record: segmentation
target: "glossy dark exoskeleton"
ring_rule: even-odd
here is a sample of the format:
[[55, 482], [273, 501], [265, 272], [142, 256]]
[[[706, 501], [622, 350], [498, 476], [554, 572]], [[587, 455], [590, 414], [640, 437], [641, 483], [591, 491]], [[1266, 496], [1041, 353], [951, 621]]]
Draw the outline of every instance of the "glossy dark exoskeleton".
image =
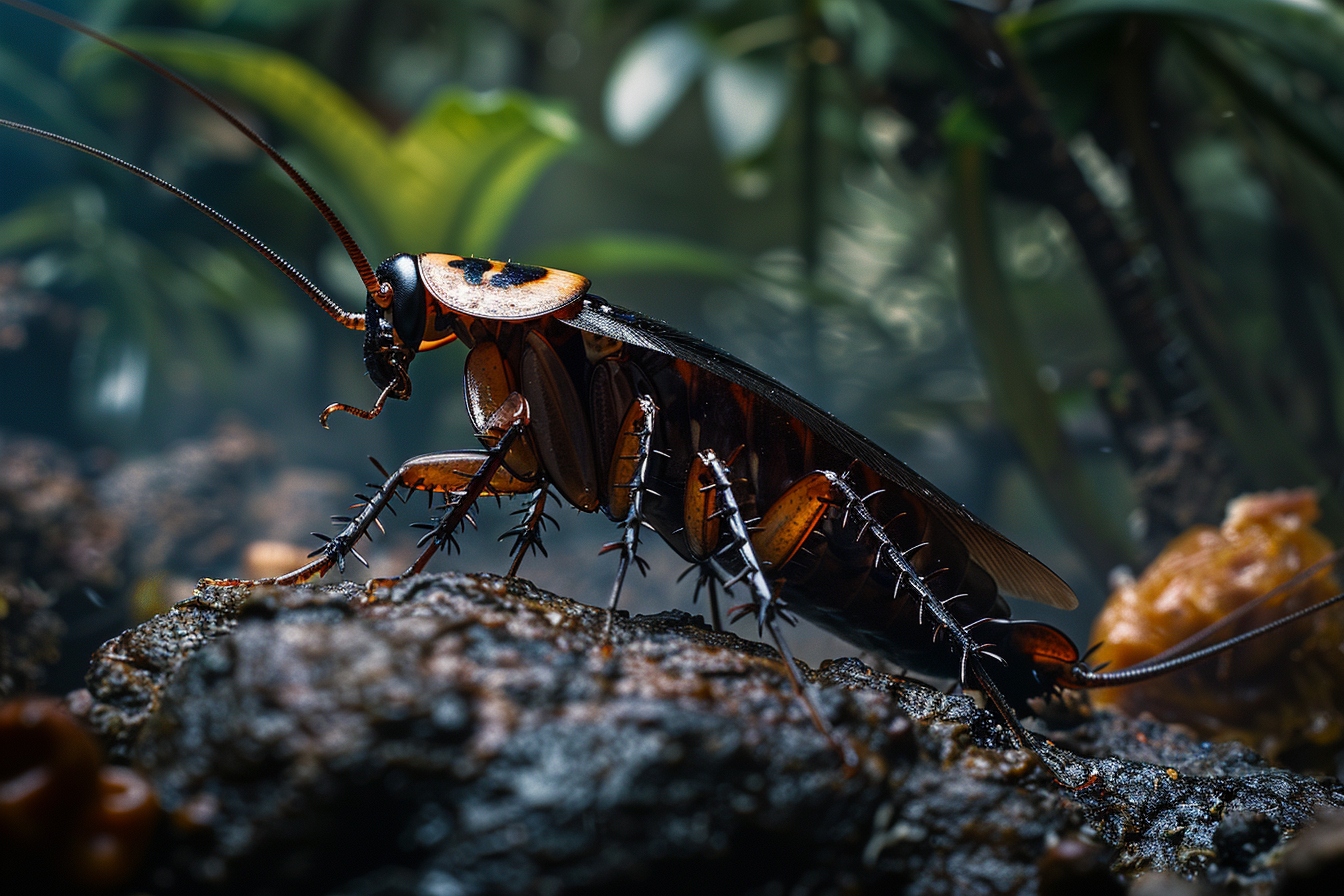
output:
[[[380, 396], [369, 411], [333, 403], [320, 418], [341, 410], [371, 419], [389, 398], [410, 398], [409, 366], [417, 355], [459, 340], [466, 345], [466, 407], [484, 448], [423, 455], [404, 462], [306, 565], [271, 582], [299, 583], [341, 565], [392, 498], [407, 489], [443, 492], [449, 506], [423, 541], [427, 548], [405, 574], [416, 573], [446, 544], [480, 495], [531, 495], [517, 534], [515, 567], [537, 538], [551, 492], [585, 513], [601, 511], [622, 525], [619, 568], [609, 605], [614, 608], [646, 524], [702, 573], [701, 582], [746, 588], [762, 627], [776, 639], [794, 682], [806, 694], [776, 622], [785, 613], [796, 614], [909, 669], [962, 681], [983, 691], [1024, 747], [1032, 744], [1014, 715], [1061, 687], [1105, 686], [1151, 677], [1318, 610], [1343, 594], [1251, 632], [1165, 662], [1105, 674], [1090, 670], [1066, 635], [1044, 623], [1012, 620], [1004, 593], [1067, 609], [1076, 606], [1075, 594], [1054, 573], [876, 444], [773, 379], [702, 341], [589, 294], [586, 277], [537, 266], [444, 254], [396, 255], [374, 270], [337, 217], [287, 160], [215, 100], [140, 53], [65, 17], [23, 0], [0, 0], [101, 41], [164, 76], [208, 105], [268, 154], [306, 194], [342, 242], [365, 285], [369, 300], [363, 315], [346, 311], [255, 237], [185, 192], [120, 159], [62, 136], [4, 120], [0, 124], [93, 154], [171, 191], [235, 233], [271, 261], [343, 327], [364, 331], [364, 361]], [[820, 728], [829, 730], [813, 701], [806, 701]]]

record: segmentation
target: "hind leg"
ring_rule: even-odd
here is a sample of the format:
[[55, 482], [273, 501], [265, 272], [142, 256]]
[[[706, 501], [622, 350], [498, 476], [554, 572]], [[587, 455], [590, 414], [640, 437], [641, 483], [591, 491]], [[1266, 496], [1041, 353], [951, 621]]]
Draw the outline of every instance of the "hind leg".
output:
[[[779, 651], [792, 685], [817, 727], [841, 756], [847, 766], [857, 767], [858, 759], [852, 746], [836, 736], [820, 710], [811, 686], [802, 676], [792, 652], [780, 628], [780, 621], [785, 618], [781, 602], [775, 597], [765, 574], [746, 523], [732, 490], [727, 467], [713, 452], [706, 450], [699, 455], [712, 481], [719, 517], [728, 527], [728, 542], [709, 559], [722, 585], [729, 587], [742, 583], [749, 589], [760, 629], [768, 633]], [[741, 568], [735, 573], [730, 570], [728, 563]]]
[[867, 508], [864, 500], [841, 475], [830, 472], [822, 472], [835, 494], [835, 502], [862, 523], [864, 531], [877, 542], [878, 560], [897, 576], [897, 592], [906, 583], [919, 597], [921, 617], [927, 611], [937, 624], [935, 634], [946, 632], [954, 648], [960, 656], [960, 677], [963, 684], [973, 680], [976, 687], [982, 691], [1021, 746], [1029, 751], [1034, 749], [1031, 741], [1001, 690], [984, 668], [982, 657], [1003, 661], [972, 636], [970, 629], [975, 623], [964, 625], [953, 616], [943, 601], [936, 596], [911, 562], [906, 551], [901, 550]]

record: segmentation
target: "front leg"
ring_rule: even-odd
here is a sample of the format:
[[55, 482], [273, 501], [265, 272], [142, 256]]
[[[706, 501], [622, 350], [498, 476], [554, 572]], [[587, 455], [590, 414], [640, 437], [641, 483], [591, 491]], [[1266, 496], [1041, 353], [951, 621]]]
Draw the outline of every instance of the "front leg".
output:
[[[435, 535], [449, 522], [447, 516], [453, 516], [451, 533], [481, 493], [505, 495], [521, 494], [534, 489], [534, 483], [519, 479], [503, 467], [503, 459], [528, 423], [527, 402], [515, 392], [491, 417], [485, 432], [493, 437], [494, 447], [487, 450], [471, 450], [425, 454], [404, 462], [366, 502], [357, 515], [347, 521], [345, 527], [334, 537], [318, 536], [326, 542], [314, 554], [314, 560], [284, 575], [251, 580], [233, 579], [203, 579], [201, 584], [236, 586], [298, 584], [323, 575], [335, 567], [344, 572], [345, 556], [352, 555], [365, 563], [355, 546], [402, 488], [461, 496], [431, 534]], [[437, 541], [404, 575], [419, 571], [441, 544]]]
[[[484, 452], [458, 452], [440, 456], [443, 462], [431, 465], [423, 471], [421, 482], [433, 482], [433, 491], [442, 491], [453, 496], [446, 512], [418, 544], [427, 546], [417, 559], [397, 579], [376, 581], [380, 585], [419, 573], [438, 550], [450, 543], [453, 534], [482, 494], [509, 495], [522, 494], [532, 490], [536, 484], [517, 478], [503, 465], [510, 451], [521, 437], [529, 421], [528, 404], [519, 393], [512, 393], [490, 418], [481, 435], [482, 440], [492, 446]], [[457, 465], [462, 458], [468, 458], [476, 465], [469, 471]]]

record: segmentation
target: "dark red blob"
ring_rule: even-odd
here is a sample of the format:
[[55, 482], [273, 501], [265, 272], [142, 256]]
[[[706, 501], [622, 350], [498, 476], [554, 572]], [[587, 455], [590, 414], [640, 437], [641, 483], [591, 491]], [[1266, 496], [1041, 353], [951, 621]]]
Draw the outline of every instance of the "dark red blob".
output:
[[93, 739], [55, 698], [20, 698], [0, 704], [0, 867], [5, 868], [6, 883], [15, 885], [15, 891], [103, 890], [129, 881], [141, 862], [159, 816], [158, 800], [147, 781], [131, 769], [103, 764], [101, 754]]

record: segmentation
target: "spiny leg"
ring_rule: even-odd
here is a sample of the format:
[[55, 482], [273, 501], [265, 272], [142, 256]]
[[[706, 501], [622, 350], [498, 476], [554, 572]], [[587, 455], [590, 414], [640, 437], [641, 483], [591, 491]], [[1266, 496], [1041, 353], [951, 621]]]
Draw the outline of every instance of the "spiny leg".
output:
[[[491, 419], [493, 432], [505, 427], [502, 434], [486, 452], [484, 461], [469, 478], [464, 488], [452, 491], [452, 499], [443, 515], [417, 545], [428, 545], [415, 561], [397, 578], [401, 579], [421, 572], [435, 553], [450, 542], [454, 533], [467, 517], [472, 507], [499, 473], [508, 474], [502, 465], [509, 451], [522, 434], [529, 420], [526, 402], [515, 393], [509, 397], [517, 402], [506, 401]], [[380, 580], [378, 585], [384, 584], [389, 580]]]
[[[777, 625], [782, 615], [781, 602], [775, 598], [758, 560], [743, 516], [732, 490], [727, 468], [709, 449], [699, 455], [712, 477], [723, 517], [728, 523], [730, 542], [711, 559], [726, 588], [743, 581], [750, 589], [757, 613], [759, 627], [769, 632], [782, 657], [793, 688], [805, 705], [815, 725], [838, 752], [847, 766], [856, 767], [859, 761], [852, 747], [836, 736], [817, 705], [811, 686], [802, 676], [792, 652]], [[742, 570], [734, 575], [723, 565], [722, 558], [734, 554], [742, 564]]]
[[548, 555], [541, 536], [548, 522], [558, 528], [558, 522], [544, 511], [550, 493], [548, 483], [543, 480], [529, 498], [527, 506], [513, 513], [524, 516], [522, 521], [498, 537], [501, 541], [511, 536], [516, 538], [510, 549], [510, 556], [514, 558], [506, 577], [515, 578], [524, 557], [529, 551], [539, 552], [546, 558]]
[[707, 560], [695, 561], [677, 579], [678, 583], [693, 571], [698, 574], [692, 601], [697, 604], [702, 589], [707, 592], [713, 626], [715, 631], [723, 631], [718, 596], [718, 579], [711, 563]]
[[[642, 515], [647, 482], [647, 474], [656, 410], [654, 402], [648, 396], [640, 396], [627, 415], [627, 420], [635, 425], [629, 433], [636, 440], [636, 452], [632, 455], [624, 453], [627, 449], [621, 446], [625, 439], [618, 439], [617, 457], [613, 459], [613, 469], [625, 469], [626, 464], [632, 464], [629, 481], [613, 483], [611, 490], [622, 489], [629, 498], [625, 516], [622, 522], [622, 540], [605, 545], [599, 553], [620, 550], [617, 573], [610, 596], [604, 638], [609, 642], [623, 581], [632, 562], [638, 567], [642, 575], [647, 573], [648, 563], [637, 555], [640, 531], [646, 524]], [[619, 505], [614, 498], [610, 503]]]
[[1000, 689], [989, 676], [980, 660], [981, 655], [989, 653], [970, 634], [970, 626], [963, 626], [951, 614], [942, 600], [935, 595], [910, 561], [907, 553], [898, 548], [885, 530], [870, 513], [864, 501], [843, 477], [830, 471], [825, 475], [842, 499], [846, 513], [852, 513], [862, 524], [862, 530], [871, 534], [878, 544], [878, 557], [898, 578], [898, 586], [907, 581], [920, 598], [922, 612], [925, 607], [938, 624], [936, 632], [946, 631], [961, 654], [961, 680], [965, 683], [968, 671], [1022, 747], [1034, 751], [1034, 746]]
[[[456, 502], [431, 533], [431, 537], [450, 524], [449, 535], [465, 517], [471, 505], [486, 487], [496, 494], [518, 494], [532, 489], [534, 484], [517, 479], [502, 466], [503, 454], [516, 440], [528, 421], [527, 404], [520, 394], [510, 395], [490, 419], [486, 434], [497, 436], [497, 442], [506, 442], [503, 449], [460, 451], [421, 455], [402, 464], [372, 496], [359, 496], [365, 502], [357, 516], [336, 518], [346, 524], [334, 538], [314, 533], [325, 542], [313, 555], [312, 561], [285, 575], [253, 580], [228, 579], [224, 580], [203, 579], [201, 584], [237, 586], [298, 584], [324, 574], [335, 566], [344, 572], [344, 558], [348, 553], [365, 563], [354, 547], [401, 488], [426, 491], [432, 497], [434, 492], [462, 493], [464, 479], [472, 496], [466, 503]], [[421, 568], [429, 556], [423, 555], [406, 575]], [[426, 554], [431, 555], [442, 543], [436, 543]]]
[[352, 554], [367, 566], [366, 562], [354, 547], [361, 537], [366, 537], [368, 528], [376, 523], [380, 514], [402, 487], [415, 487], [404, 480], [404, 467], [389, 475], [380, 467], [387, 479], [372, 496], [359, 495], [363, 503], [360, 512], [353, 517], [338, 517], [333, 520], [346, 523], [344, 527], [335, 537], [312, 533], [325, 542], [308, 556], [315, 558], [291, 572], [278, 576], [255, 579], [201, 579], [203, 585], [249, 586], [262, 585], [290, 585], [302, 583], [314, 577], [323, 575], [335, 565], [343, 573], [346, 554]]

